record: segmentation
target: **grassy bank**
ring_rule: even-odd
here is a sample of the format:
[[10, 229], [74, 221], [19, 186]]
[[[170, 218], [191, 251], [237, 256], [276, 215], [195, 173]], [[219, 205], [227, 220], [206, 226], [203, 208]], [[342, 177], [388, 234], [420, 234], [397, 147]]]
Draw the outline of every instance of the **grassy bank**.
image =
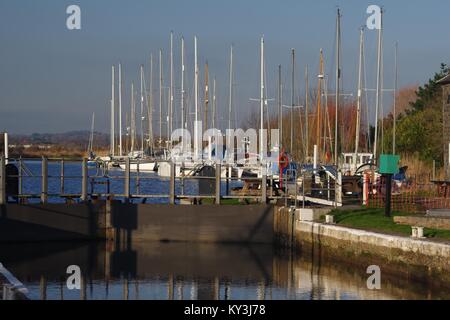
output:
[[[351, 210], [339, 209], [333, 210], [330, 214], [334, 215], [336, 223], [339, 225], [371, 231], [380, 232], [397, 235], [407, 236], [411, 235], [411, 226], [396, 224], [393, 220], [393, 216], [404, 216], [411, 215], [410, 213], [394, 212], [391, 217], [385, 217], [383, 209], [370, 209], [363, 208]], [[428, 238], [445, 240], [450, 241], [450, 231], [424, 228], [424, 235]]]

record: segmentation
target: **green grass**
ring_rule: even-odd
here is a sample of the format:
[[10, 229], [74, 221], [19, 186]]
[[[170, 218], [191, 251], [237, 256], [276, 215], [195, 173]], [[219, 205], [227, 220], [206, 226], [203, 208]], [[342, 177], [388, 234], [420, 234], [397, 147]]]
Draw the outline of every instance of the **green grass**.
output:
[[[397, 212], [393, 212], [391, 217], [386, 217], [384, 214], [384, 209], [372, 209], [360, 208], [362, 209], [348, 210], [343, 210], [337, 209], [332, 211], [330, 214], [334, 215], [336, 223], [339, 225], [351, 227], [366, 230], [387, 233], [391, 234], [408, 236], [411, 235], [411, 226], [396, 224], [393, 220], [393, 216], [403, 216], [412, 215], [409, 213]], [[424, 228], [424, 235], [428, 238], [433, 238], [446, 240], [450, 240], [450, 230], [441, 230]]]

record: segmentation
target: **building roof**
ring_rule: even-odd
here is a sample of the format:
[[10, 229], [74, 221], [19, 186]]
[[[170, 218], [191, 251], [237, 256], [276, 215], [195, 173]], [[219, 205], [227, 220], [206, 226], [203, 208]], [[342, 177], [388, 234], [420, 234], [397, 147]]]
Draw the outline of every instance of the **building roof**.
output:
[[437, 84], [445, 85], [446, 84], [450, 84], [450, 73], [441, 79], [437, 81]]

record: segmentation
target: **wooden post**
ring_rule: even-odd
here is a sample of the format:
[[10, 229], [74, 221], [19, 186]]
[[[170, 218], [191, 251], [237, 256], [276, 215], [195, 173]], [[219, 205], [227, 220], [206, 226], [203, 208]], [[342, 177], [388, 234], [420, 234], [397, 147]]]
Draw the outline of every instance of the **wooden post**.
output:
[[[23, 161], [21, 156], [19, 159], [19, 173], [18, 182], [19, 186], [18, 191], [20, 196], [23, 192]], [[19, 199], [20, 201], [20, 198]]]
[[140, 194], [140, 161], [138, 158], [136, 165], [136, 193], [139, 194]]
[[128, 156], [125, 161], [125, 169], [124, 176], [125, 174], [124, 181], [124, 186], [125, 202], [129, 202], [130, 198], [130, 159]]
[[175, 185], [176, 167], [174, 162], [171, 162], [170, 167], [170, 181], [169, 200], [169, 204], [175, 204]]
[[7, 200], [6, 193], [6, 168], [5, 157], [3, 156], [1, 156], [0, 165], [0, 205], [6, 204]]
[[218, 163], [216, 165], [216, 178], [215, 197], [215, 204], [220, 205], [221, 199], [221, 165], [222, 164]]
[[65, 171], [65, 166], [64, 159], [62, 159], [60, 163], [60, 193], [63, 194], [65, 193], [65, 177], [64, 179]]
[[85, 158], [83, 158], [82, 165], [82, 178], [81, 197], [81, 201], [87, 201], [88, 195], [88, 174], [87, 159]]
[[261, 183], [261, 193], [262, 191], [261, 200], [262, 204], [266, 204], [267, 202], [267, 177], [265, 172], [262, 176]]
[[46, 157], [42, 157], [42, 161], [41, 178], [41, 203], [45, 204], [48, 200], [48, 160]]

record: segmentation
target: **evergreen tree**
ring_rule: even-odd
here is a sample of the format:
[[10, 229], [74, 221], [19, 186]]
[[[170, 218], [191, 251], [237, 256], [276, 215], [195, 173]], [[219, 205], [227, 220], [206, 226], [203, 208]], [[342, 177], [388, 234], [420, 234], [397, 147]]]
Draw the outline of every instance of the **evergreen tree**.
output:
[[[406, 115], [397, 118], [397, 129], [396, 134], [397, 148], [397, 152], [401, 154], [417, 155], [422, 160], [429, 162], [436, 160], [441, 163], [443, 154], [442, 117], [442, 90], [440, 86], [437, 82], [449, 73], [450, 69], [446, 64], [441, 64], [440, 71], [434, 75], [434, 77], [416, 91], [417, 99], [411, 103], [411, 110], [406, 111]], [[385, 133], [383, 141], [385, 150], [392, 150], [392, 115], [390, 115], [391, 119], [386, 118], [385, 123]]]

